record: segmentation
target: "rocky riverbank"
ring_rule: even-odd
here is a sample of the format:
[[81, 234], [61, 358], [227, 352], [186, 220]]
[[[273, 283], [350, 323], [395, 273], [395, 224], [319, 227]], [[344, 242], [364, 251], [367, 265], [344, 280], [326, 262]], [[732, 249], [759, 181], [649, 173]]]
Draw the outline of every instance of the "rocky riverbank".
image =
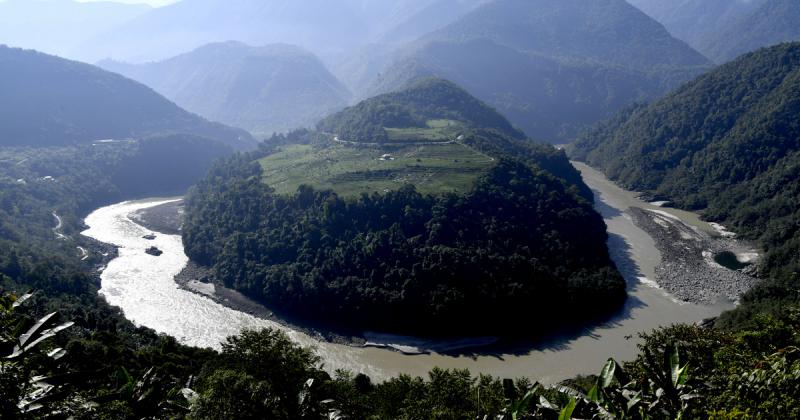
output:
[[714, 261], [714, 256], [727, 251], [735, 254], [752, 256], [753, 250], [746, 244], [730, 237], [714, 237], [707, 233], [687, 225], [677, 218], [664, 211], [643, 209], [631, 207], [628, 212], [636, 225], [646, 232], [655, 240], [656, 246], [662, 254], [662, 261], [656, 268], [656, 281], [659, 286], [681, 301], [711, 305], [723, 300], [737, 302], [742, 294], [751, 288], [759, 281], [755, 276], [757, 269], [757, 261], [743, 270], [734, 270], [726, 268]]
[[182, 199], [177, 199], [174, 201], [134, 212], [130, 217], [136, 223], [150, 230], [164, 234], [173, 235], [181, 235], [182, 219], [183, 218], [184, 204]]

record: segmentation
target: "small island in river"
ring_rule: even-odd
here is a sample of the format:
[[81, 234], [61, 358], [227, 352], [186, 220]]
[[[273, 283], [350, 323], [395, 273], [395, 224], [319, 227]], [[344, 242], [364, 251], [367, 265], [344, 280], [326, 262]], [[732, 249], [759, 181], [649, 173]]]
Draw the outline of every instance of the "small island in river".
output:
[[155, 256], [161, 256], [163, 253], [164, 252], [154, 246], [153, 246], [149, 248], [148, 248], [145, 252], [150, 255]]

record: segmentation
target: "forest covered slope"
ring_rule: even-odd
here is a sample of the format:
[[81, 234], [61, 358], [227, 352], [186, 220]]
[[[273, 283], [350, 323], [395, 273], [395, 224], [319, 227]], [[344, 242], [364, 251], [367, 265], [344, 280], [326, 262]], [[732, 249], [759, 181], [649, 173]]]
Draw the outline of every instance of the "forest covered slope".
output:
[[768, 281], [745, 295], [743, 308], [729, 317], [759, 309], [775, 312], [781, 308], [775, 301], [797, 302], [800, 288], [796, 282], [800, 265], [798, 236], [800, 223], [798, 177], [800, 169], [800, 124], [796, 116], [800, 113], [800, 43], [790, 43], [764, 49], [743, 56], [685, 85], [666, 97], [651, 104], [631, 108], [582, 136], [572, 147], [573, 156], [605, 171], [608, 176], [630, 189], [647, 192], [656, 197], [672, 201], [677, 206], [700, 210], [709, 219], [721, 222], [747, 238], [756, 239], [767, 253], [763, 265]]
[[[607, 254], [605, 224], [592, 207], [591, 195], [562, 151], [525, 139], [501, 116], [450, 82], [432, 79], [412, 85], [404, 91], [369, 100], [330, 118], [329, 125], [340, 132], [368, 132], [360, 126], [384, 130], [385, 138], [380, 143], [336, 143], [334, 133], [298, 131], [266, 141], [258, 151], [222, 162], [188, 195], [184, 233], [186, 252], [195, 261], [211, 267], [221, 281], [283, 313], [345, 331], [373, 330], [440, 336], [467, 334], [515, 335], [514, 328], [498, 320], [536, 317], [566, 303], [571, 309], [558, 324], [580, 322], [610, 314], [625, 298], [625, 283]], [[550, 326], [530, 326], [524, 333], [533, 336], [552, 330]]]

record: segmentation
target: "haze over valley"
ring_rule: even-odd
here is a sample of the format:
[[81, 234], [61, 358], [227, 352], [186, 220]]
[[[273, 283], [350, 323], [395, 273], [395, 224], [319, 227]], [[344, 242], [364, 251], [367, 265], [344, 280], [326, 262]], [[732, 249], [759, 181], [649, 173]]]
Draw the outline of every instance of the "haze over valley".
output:
[[0, 418], [379, 419], [800, 418], [800, 118], [800, 2], [793, 0], [197, 0], [143, 1], [5, 0], [0, 2]]

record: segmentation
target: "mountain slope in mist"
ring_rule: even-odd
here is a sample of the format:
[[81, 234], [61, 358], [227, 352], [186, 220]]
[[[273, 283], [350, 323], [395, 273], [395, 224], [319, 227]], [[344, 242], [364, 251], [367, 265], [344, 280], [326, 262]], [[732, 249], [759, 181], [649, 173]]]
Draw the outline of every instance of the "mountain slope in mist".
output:
[[221, 141], [238, 148], [252, 146], [253, 140], [246, 132], [207, 121], [182, 109], [148, 88], [136, 82], [87, 64], [71, 61], [33, 51], [0, 46], [0, 87], [4, 100], [0, 102], [0, 146], [44, 146], [86, 143], [103, 139], [122, 139], [159, 134], [177, 133], [197, 135]]
[[662, 24], [676, 37], [685, 41], [710, 58], [713, 54], [713, 50], [706, 49], [708, 40], [724, 30], [730, 25], [751, 13], [768, 0], [674, 0], [670, 1], [658, 0], [628, 0], [628, 2], [640, 9]]
[[677, 37], [684, 40], [704, 54], [719, 63], [723, 63], [732, 59], [741, 54], [783, 42], [800, 40], [800, 2], [793, 0], [681, 0], [675, 1], [647, 0], [630, 0], [628, 1], [665, 25], [670, 32]]
[[303, 126], [311, 126], [325, 116], [346, 106], [350, 96], [347, 90], [313, 54], [296, 47], [285, 45], [272, 45], [258, 48], [235, 42], [208, 44], [191, 52], [161, 62], [133, 65], [110, 61], [100, 62], [101, 67], [117, 72], [149, 86], [184, 108], [212, 120], [238, 127], [260, 134], [285, 131]]
[[710, 37], [701, 48], [708, 51], [709, 57], [719, 62], [725, 62], [745, 53], [764, 47], [784, 42], [800, 40], [800, 1], [794, 0], [767, 0], [753, 12], [729, 24], [721, 31]]
[[[429, 16], [426, 20], [418, 22], [413, 18], [427, 8], [438, 3], [455, 5], [477, 4], [479, 0], [269, 0], [183, 0], [175, 4], [155, 9], [84, 44], [88, 55], [95, 60], [110, 58], [136, 63], [165, 59], [194, 49], [205, 44], [233, 40], [252, 45], [284, 43], [300, 46], [318, 55], [335, 55], [377, 42], [399, 27], [403, 27], [413, 39], [439, 26], [435, 22], [446, 17]], [[448, 16], [462, 9], [447, 10]], [[431, 12], [441, 12], [441, 8], [434, 8]]]
[[709, 67], [710, 62], [683, 42], [674, 38], [659, 24], [622, 0], [602, 0], [589, 3], [576, 0], [498, 0], [482, 6], [442, 29], [429, 34], [397, 54], [366, 95], [394, 90], [417, 77], [436, 76], [454, 81], [496, 108], [533, 137], [554, 142], [568, 141], [580, 130], [632, 102], [652, 98]]

